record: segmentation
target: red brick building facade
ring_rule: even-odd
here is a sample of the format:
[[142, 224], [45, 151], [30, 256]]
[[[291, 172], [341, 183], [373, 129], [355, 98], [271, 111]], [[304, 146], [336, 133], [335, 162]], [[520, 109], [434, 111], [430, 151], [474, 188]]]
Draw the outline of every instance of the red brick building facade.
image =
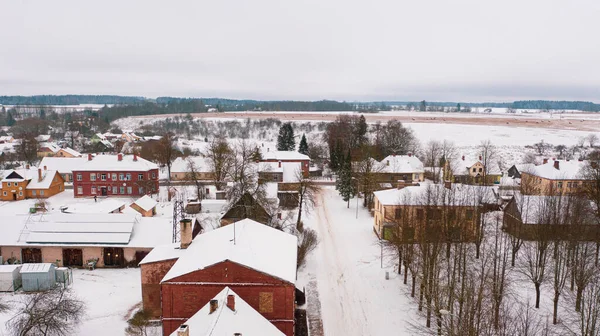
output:
[[216, 295], [228, 286], [253, 308], [288, 336], [294, 336], [295, 285], [291, 283], [230, 261], [226, 261], [161, 283], [162, 307], [163, 335], [169, 335], [206, 304]]
[[101, 155], [93, 156], [88, 153], [88, 161], [73, 170], [74, 197], [80, 197], [103, 196], [141, 196], [158, 192], [159, 185], [158, 180], [159, 177], [158, 166], [146, 160], [135, 155]]

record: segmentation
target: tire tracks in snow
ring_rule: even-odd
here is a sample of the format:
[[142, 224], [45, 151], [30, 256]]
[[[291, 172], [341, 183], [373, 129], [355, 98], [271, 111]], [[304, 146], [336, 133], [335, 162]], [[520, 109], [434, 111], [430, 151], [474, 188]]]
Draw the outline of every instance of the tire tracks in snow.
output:
[[326, 335], [350, 335], [363, 336], [370, 335], [369, 324], [359, 288], [354, 287], [354, 284], [360, 284], [363, 280], [352, 272], [355, 262], [349, 259], [346, 253], [346, 248], [352, 248], [351, 242], [344, 242], [339, 234], [334, 231], [327, 205], [327, 198], [331, 195], [331, 191], [324, 190], [319, 194], [320, 206], [317, 215], [317, 220], [320, 240], [319, 249], [319, 277], [318, 284], [321, 296], [324, 330]]

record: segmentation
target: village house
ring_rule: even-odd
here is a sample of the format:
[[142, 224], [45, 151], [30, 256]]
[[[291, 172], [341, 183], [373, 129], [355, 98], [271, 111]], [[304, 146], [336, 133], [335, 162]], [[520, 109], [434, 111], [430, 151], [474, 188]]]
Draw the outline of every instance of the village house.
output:
[[581, 191], [586, 180], [583, 176], [583, 169], [586, 165], [588, 161], [566, 160], [544, 159], [543, 165], [530, 167], [525, 171], [521, 171], [521, 193], [525, 195], [545, 195], [568, 194], [575, 194]]
[[74, 150], [74, 149], [67, 147], [65, 148], [63, 148], [59, 149], [55, 155], [57, 157], [73, 158], [82, 157], [82, 154], [77, 151]]
[[429, 241], [439, 239], [454, 241], [472, 241], [478, 233], [480, 216], [482, 212], [498, 208], [498, 200], [492, 188], [488, 187], [446, 183], [445, 185], [437, 184], [424, 184], [374, 192], [374, 231], [381, 238], [391, 240], [399, 239], [406, 242]]
[[295, 151], [270, 151], [268, 148], [267, 151], [262, 153], [263, 158], [260, 162], [280, 163], [292, 163], [292, 162], [301, 164], [302, 171], [305, 177], [309, 177], [310, 173], [310, 159], [308, 156]]
[[76, 197], [111, 196], [141, 196], [158, 192], [158, 166], [155, 164], [135, 155], [125, 155], [121, 154], [113, 155], [96, 155], [88, 154], [87, 160], [73, 171], [74, 182], [73, 180], [75, 198]]
[[590, 203], [581, 198], [561, 195], [556, 196], [524, 195], [517, 193], [508, 203], [504, 209], [503, 224], [503, 230], [519, 239], [528, 240], [566, 240], [573, 239], [593, 241], [600, 239], [600, 226], [595, 219], [594, 212]]
[[55, 170], [40, 169], [26, 169], [14, 170], [8, 173], [1, 181], [0, 200], [5, 201], [14, 201], [35, 198], [47, 198], [64, 191], [64, 181], [60, 174]]
[[374, 165], [372, 170], [376, 177], [377, 182], [383, 184], [390, 184], [394, 187], [398, 181], [403, 181], [407, 183], [420, 182], [424, 182], [424, 174], [425, 172], [423, 164], [420, 159], [419, 159], [411, 153], [407, 155], [391, 155], [385, 158], [378, 164]]
[[272, 217], [265, 208], [267, 206], [259, 203], [253, 196], [248, 193], [244, 193], [241, 197], [230, 206], [220, 220], [221, 226], [225, 226], [238, 221], [248, 218], [261, 223], [266, 224], [271, 221]]
[[0, 144], [8, 143], [12, 143], [16, 140], [12, 137], [14, 136], [7, 135], [5, 136], [0, 136]]
[[277, 328], [238, 295], [230, 287], [226, 287], [214, 297], [203, 307], [176, 330], [170, 336], [179, 336], [183, 335], [190, 336], [223, 335], [250, 335], [273, 336], [285, 336], [285, 334]]
[[502, 172], [497, 163], [489, 163], [489, 167], [485, 167], [482, 156], [478, 156], [478, 159], [472, 160], [467, 158], [463, 155], [460, 159], [448, 161], [444, 164], [443, 175], [444, 181], [450, 181], [456, 183], [482, 185], [488, 185], [499, 184], [502, 176]]
[[138, 212], [144, 217], [153, 217], [156, 213], [156, 207], [158, 202], [147, 195], [144, 195], [129, 206]]
[[[194, 180], [214, 181], [214, 173], [211, 168], [210, 161], [203, 157], [189, 157], [185, 158], [179, 157], [173, 161], [171, 168], [170, 179], [172, 181], [185, 181]], [[195, 174], [192, 174], [190, 170], [190, 160], [194, 166]]]
[[204, 314], [203, 308], [222, 292], [227, 287], [272, 324], [285, 335], [294, 336], [295, 286], [296, 279], [297, 237], [251, 220], [246, 219], [196, 236], [192, 241], [192, 232], [191, 223], [182, 220], [180, 232], [181, 236], [179, 244], [169, 244], [155, 248], [140, 262], [141, 270], [143, 308], [151, 313], [153, 318], [161, 318], [163, 325], [163, 335], [169, 335], [190, 321], [191, 326], [196, 325], [192, 319], [197, 313]]
[[38, 157], [55, 156], [61, 148], [56, 145], [56, 144], [48, 142], [44, 142], [39, 144], [39, 149], [38, 147], [37, 155]]
[[50, 170], [57, 170], [62, 177], [66, 183], [73, 183], [73, 170], [76, 170], [80, 165], [85, 164], [88, 158], [86, 157], [61, 157], [57, 156], [55, 157], [43, 157], [39, 164], [40, 167], [44, 167]]
[[520, 178], [522, 177], [521, 173], [533, 170], [535, 166], [534, 164], [515, 164], [508, 169], [507, 172], [508, 177], [521, 179]]
[[302, 163], [298, 162], [260, 162], [258, 168], [259, 180], [263, 183], [277, 183], [277, 197], [281, 206], [287, 208], [293, 208], [298, 206], [299, 196], [298, 198], [299, 180], [306, 177], [303, 172]]
[[171, 240], [172, 228], [168, 220], [161, 218], [142, 218], [139, 214], [113, 213], [74, 213], [51, 212], [43, 214], [35, 214], [28, 217], [0, 215], [3, 224], [0, 239], [0, 254], [5, 262], [18, 263], [53, 263], [60, 267], [88, 267], [90, 262], [96, 267], [121, 267], [137, 265], [154, 246], [165, 244]]

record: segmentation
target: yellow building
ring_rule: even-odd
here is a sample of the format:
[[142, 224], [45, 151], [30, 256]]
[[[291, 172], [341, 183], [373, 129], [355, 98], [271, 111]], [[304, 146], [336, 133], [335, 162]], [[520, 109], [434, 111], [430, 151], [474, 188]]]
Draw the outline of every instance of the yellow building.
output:
[[16, 170], [9, 173], [1, 182], [2, 187], [0, 195], [0, 200], [5, 201], [13, 201], [22, 200], [30, 198], [47, 198], [64, 191], [64, 181], [61, 175], [56, 170], [44, 170], [40, 169], [30, 169]]
[[499, 184], [502, 176], [502, 172], [496, 163], [491, 163], [487, 170], [480, 155], [476, 160], [467, 159], [463, 155], [459, 160], [449, 161], [444, 165], [443, 177], [445, 181], [449, 181], [457, 183], [480, 185], [486, 185]]
[[551, 160], [549, 161], [545, 159], [542, 165], [535, 166], [525, 171], [521, 172], [521, 193], [525, 195], [545, 195], [574, 194], [580, 192], [587, 181], [583, 175], [583, 169], [587, 163], [586, 161], [562, 160]]

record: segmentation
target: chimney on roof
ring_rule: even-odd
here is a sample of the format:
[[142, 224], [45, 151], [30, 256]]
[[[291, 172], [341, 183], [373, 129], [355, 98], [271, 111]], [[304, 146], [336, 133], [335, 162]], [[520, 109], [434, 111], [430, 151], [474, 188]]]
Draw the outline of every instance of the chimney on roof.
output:
[[230, 294], [227, 297], [227, 307], [233, 311], [235, 311], [235, 296]]
[[91, 161], [92, 159], [92, 155], [90, 152], [88, 155], [88, 161]]
[[30, 169], [30, 165], [28, 163], [26, 166], [27, 171], [28, 170]]
[[123, 156], [120, 152], [117, 156], [118, 161], [122, 161], [123, 157]]
[[394, 153], [391, 155], [394, 157], [397, 155]]
[[479, 159], [479, 161], [482, 161], [482, 156], [480, 154]]
[[282, 162], [280, 161], [278, 161], [278, 167], [281, 168], [282, 166]]
[[387, 167], [388, 166], [390, 165], [390, 161], [388, 159], [386, 162]]
[[218, 308], [218, 300], [214, 299], [213, 299], [211, 300], [210, 301], [210, 309], [209, 314], [211, 314], [215, 312]]
[[547, 164], [548, 163], [548, 159], [546, 158], [543, 159], [543, 164]]
[[271, 151], [270, 150], [270, 148], [267, 148], [267, 152]]
[[412, 157], [412, 153], [410, 152], [408, 152], [408, 157]]
[[180, 221], [180, 247], [181, 249], [185, 249], [191, 244], [192, 240], [192, 220], [190, 219], [185, 218]]
[[42, 180], [42, 169], [38, 168], [38, 182], [41, 182]]
[[462, 159], [463, 162], [465, 160], [465, 156], [463, 154]]
[[189, 330], [189, 326], [185, 324], [182, 324], [177, 330], [177, 336], [188, 336], [190, 335]]
[[135, 163], [138, 159], [137, 154], [134, 154], [133, 156], [133, 160]]
[[559, 162], [560, 161], [556, 160], [554, 162], [554, 168], [558, 170], [560, 170], [559, 166]]
[[553, 157], [552, 160], [555, 161], [557, 159]]
[[42, 167], [45, 169], [43, 170], [47, 170], [47, 166]]

